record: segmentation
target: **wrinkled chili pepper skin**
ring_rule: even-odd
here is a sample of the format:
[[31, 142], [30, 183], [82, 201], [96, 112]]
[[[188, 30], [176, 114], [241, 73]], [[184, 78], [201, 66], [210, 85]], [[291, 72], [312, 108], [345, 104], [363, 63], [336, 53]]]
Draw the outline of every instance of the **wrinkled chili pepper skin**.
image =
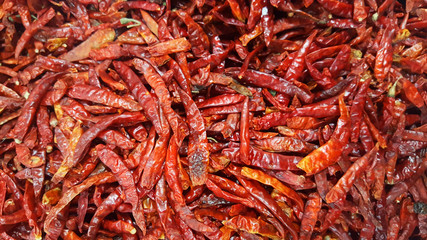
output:
[[239, 180], [242, 184], [251, 194], [254, 197], [260, 201], [264, 204], [272, 211], [273, 215], [277, 217], [285, 226], [290, 232], [293, 238], [298, 239], [297, 234], [297, 229], [291, 224], [289, 219], [279, 207], [277, 204], [260, 185], [256, 183], [246, 179], [238, 177]]
[[331, 138], [328, 142], [317, 149], [301, 160], [296, 166], [302, 169], [307, 173], [312, 174], [319, 172], [337, 161], [342, 152], [342, 148], [348, 141], [350, 133], [350, 120], [349, 113], [342, 97], [340, 97], [339, 102], [341, 115], [338, 121], [337, 126]]
[[187, 117], [189, 120], [190, 137], [189, 154], [188, 158], [190, 166], [190, 175], [193, 185], [201, 185], [206, 182], [207, 176], [207, 165], [209, 161], [209, 153], [207, 143], [206, 133], [204, 124], [200, 112], [195, 104], [190, 97], [184, 91], [179, 89], [180, 96], [183, 100], [186, 111]]
[[376, 78], [380, 80], [383, 80], [386, 76], [390, 69], [392, 62], [393, 53], [392, 52], [392, 40], [394, 32], [394, 29], [391, 29], [391, 27], [387, 27], [384, 33], [380, 44], [381, 48], [377, 53], [375, 60], [375, 64], [374, 73]]
[[55, 9], [51, 8], [45, 12], [41, 17], [31, 24], [28, 27], [18, 40], [15, 51], [15, 58], [18, 58], [20, 54], [24, 48], [26, 44], [37, 31], [38, 30], [49, 22], [55, 15]]
[[127, 66], [124, 63], [115, 61], [114, 64], [115, 68], [122, 77], [132, 91], [132, 93], [137, 99], [143, 108], [145, 113], [150, 120], [153, 124], [156, 129], [156, 132], [160, 134], [165, 134], [165, 129], [161, 129], [160, 117], [153, 98], [135, 73]]
[[20, 141], [22, 141], [33, 119], [34, 119], [37, 107], [44, 95], [48, 90], [52, 83], [56, 81], [56, 78], [61, 77], [62, 73], [46, 76], [40, 80], [35, 88], [31, 93], [24, 105], [22, 113], [19, 117], [17, 122], [14, 128], [12, 137]]

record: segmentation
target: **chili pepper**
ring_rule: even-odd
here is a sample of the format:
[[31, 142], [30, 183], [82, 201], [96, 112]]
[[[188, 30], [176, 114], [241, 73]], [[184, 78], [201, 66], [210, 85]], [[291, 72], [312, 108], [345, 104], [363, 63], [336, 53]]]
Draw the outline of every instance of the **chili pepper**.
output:
[[[104, 44], [113, 41], [115, 37], [115, 33], [113, 29], [109, 28], [104, 28], [106, 29], [100, 29], [97, 31], [91, 36], [79, 45], [63, 55], [59, 58], [64, 59], [70, 61], [70, 62], [80, 60], [88, 57], [91, 49], [95, 49], [98, 48]], [[93, 30], [95, 29], [94, 27]]]
[[[281, 154], [265, 152], [261, 150], [254, 147], [250, 147], [249, 152], [249, 159], [252, 165], [258, 167], [274, 170], [297, 170], [296, 163], [302, 158], [295, 156], [286, 156]], [[239, 159], [238, 153], [238, 149], [226, 148], [221, 152], [233, 161]]]
[[354, 99], [350, 110], [350, 114], [352, 121], [352, 128], [351, 141], [353, 142], [357, 142], [360, 132], [360, 128], [362, 120], [363, 110], [365, 102], [367, 91], [369, 87], [370, 81], [371, 83], [371, 78], [367, 78], [369, 79], [361, 79], [360, 83], [360, 87]]
[[341, 17], [347, 18], [351, 18], [353, 13], [353, 6], [350, 4], [341, 2], [334, 0], [319, 0], [318, 2], [327, 10], [333, 14], [334, 14]]
[[120, 157], [111, 150], [102, 145], [98, 145], [96, 148], [99, 157], [102, 162], [110, 168], [117, 179], [119, 183], [123, 188], [124, 192], [126, 196], [126, 202], [130, 203], [135, 207], [136, 207], [138, 200], [136, 189], [132, 174], [126, 167]]
[[17, 122], [12, 132], [13, 132], [12, 137], [18, 141], [22, 141], [36, 113], [37, 107], [41, 100], [43, 96], [47, 91], [51, 84], [59, 77], [64, 74], [60, 73], [58, 74], [50, 74], [41, 79], [33, 90], [22, 108], [22, 113], [19, 117]]
[[273, 187], [280, 192], [286, 196], [292, 199], [296, 203], [299, 210], [301, 213], [303, 210], [303, 202], [299, 195], [294, 191], [285, 185], [283, 184], [277, 179], [261, 171], [244, 167], [243, 167], [241, 171], [241, 174], [246, 177], [252, 179], [256, 180], [264, 184], [269, 185]]
[[71, 97], [79, 99], [86, 100], [118, 108], [123, 108], [130, 111], [138, 111], [143, 108], [137, 103], [130, 99], [125, 98], [117, 95], [107, 90], [87, 85], [73, 85], [69, 90], [67, 94]]
[[242, 112], [240, 120], [240, 161], [248, 165], [250, 164], [249, 157], [248, 159], [249, 151], [249, 111], [248, 107], [249, 103], [249, 99], [247, 96], [244, 101], [243, 106]]
[[212, 181], [208, 179], [206, 183], [207, 188], [212, 191], [215, 195], [224, 199], [228, 201], [237, 203], [241, 203], [247, 206], [252, 207], [253, 207], [253, 203], [251, 201], [244, 198], [239, 197], [224, 191]]
[[180, 117], [175, 112], [171, 107], [171, 100], [169, 96], [169, 93], [167, 89], [165, 84], [161, 78], [147, 62], [142, 61], [138, 59], [134, 59], [133, 63], [137, 69], [144, 73], [144, 76], [147, 82], [153, 87], [160, 102], [160, 105], [170, 124], [175, 134], [177, 134], [177, 141], [181, 142], [185, 137], [188, 133], [187, 127]]
[[4, 215], [0, 216], [0, 222], [3, 226], [4, 225], [16, 224], [27, 220], [27, 219], [24, 208], [14, 213], [9, 215]]
[[318, 214], [320, 210], [322, 201], [321, 200], [320, 196], [316, 193], [312, 193], [309, 197], [307, 203], [306, 201], [306, 205], [301, 225], [300, 235], [300, 239], [310, 239], [315, 225], [316, 223]]
[[356, 179], [361, 172], [368, 167], [369, 162], [373, 155], [376, 155], [377, 149], [378, 151], [378, 146], [377, 146], [371, 150], [371, 151], [360, 158], [355, 162], [353, 164], [340, 179], [334, 187], [330, 190], [326, 196], [326, 201], [329, 203], [334, 202], [338, 200], [344, 196], [346, 192], [348, 192], [352, 184]]
[[[350, 122], [349, 115], [347, 108], [342, 97], [340, 97], [339, 100], [340, 111], [341, 115], [338, 121], [337, 126], [330, 140], [326, 144], [315, 150], [307, 156], [300, 161], [296, 166], [311, 174], [317, 173], [333, 163], [337, 161], [337, 159], [341, 154], [342, 150], [337, 150], [343, 148], [341, 147], [347, 143], [350, 134], [349, 127]], [[325, 159], [320, 161], [314, 159]]]
[[380, 80], [383, 80], [386, 76], [390, 69], [392, 60], [392, 38], [394, 34], [394, 28], [393, 30], [390, 26], [386, 28], [381, 40], [380, 46], [382, 46], [377, 53], [375, 61], [375, 65], [374, 72], [376, 78]]
[[402, 78], [403, 85], [403, 89], [405, 93], [405, 95], [413, 104], [419, 108], [423, 107], [424, 106], [424, 102], [423, 102], [419, 92], [412, 83], [408, 80], [404, 78]]
[[265, 139], [259, 140], [255, 140], [254, 143], [257, 146], [261, 149], [266, 151], [275, 152], [291, 152], [308, 153], [316, 149], [315, 145], [306, 142], [302, 140], [296, 139], [298, 138], [284, 137], [274, 137], [272, 138]]
[[207, 167], [209, 160], [209, 152], [207, 146], [207, 141], [205, 129], [202, 118], [200, 112], [195, 104], [190, 97], [183, 90], [179, 89], [179, 93], [184, 105], [189, 121], [190, 136], [189, 151], [188, 158], [190, 166], [190, 175], [193, 185], [199, 185], [203, 184], [206, 180], [207, 176]]
[[25, 46], [33, 36], [39, 29], [45, 25], [54, 17], [56, 13], [54, 9], [50, 8], [43, 14], [34, 22], [29, 25], [19, 39], [16, 45], [15, 52], [15, 58], [17, 59], [24, 48]]
[[258, 183], [248, 180], [238, 176], [236, 176], [240, 183], [249, 191], [252, 196], [267, 206], [267, 208], [271, 210], [273, 215], [279, 219], [282, 224], [289, 230], [293, 238], [297, 239], [297, 231], [298, 231], [295, 227], [290, 221], [289, 219], [280, 208], [277, 204], [270, 196], [265, 189], [261, 187]]
[[239, 215], [228, 220], [224, 221], [224, 225], [230, 228], [237, 230], [241, 230], [246, 231], [250, 233], [255, 233], [265, 237], [267, 237], [271, 239], [280, 239], [280, 237], [274, 226], [267, 223], [262, 220], [246, 216], [241, 216]]
[[156, 107], [155, 101], [152, 97], [148, 91], [139, 79], [138, 77], [131, 69], [121, 62], [114, 61], [113, 63], [115, 68], [122, 77], [132, 91], [133, 96], [136, 97], [141, 106], [142, 106], [147, 117], [153, 124], [155, 128], [157, 133], [161, 134], [166, 134], [165, 129], [162, 130], [161, 127], [160, 119], [158, 111]]
[[123, 199], [121, 197], [121, 192], [118, 190], [116, 190], [110, 194], [109, 195], [101, 204], [97, 209], [94, 215], [91, 220], [88, 230], [88, 234], [87, 234], [89, 238], [93, 239], [95, 238], [100, 226], [103, 219], [109, 214], [114, 211], [117, 206], [122, 203]]
[[179, 229], [176, 226], [173, 218], [172, 217], [173, 214], [171, 209], [167, 207], [169, 206], [168, 205], [166, 193], [166, 182], [164, 176], [162, 176], [158, 182], [156, 188], [156, 204], [159, 215], [162, 222], [163, 227], [166, 231], [166, 235], [171, 239], [183, 239], [181, 238]]
[[99, 137], [109, 144], [115, 145], [123, 149], [131, 149], [135, 148], [135, 143], [119, 132], [114, 130], [106, 130], [102, 132], [97, 136]]
[[309, 48], [318, 32], [314, 31], [304, 42], [304, 43], [298, 51], [297, 55], [296, 55], [288, 69], [284, 78], [288, 81], [292, 82], [296, 82], [301, 77], [303, 68], [304, 68], [305, 62], [305, 57]]
[[256, 0], [251, 2], [249, 16], [247, 21], [247, 25], [248, 29], [252, 29], [254, 28], [256, 23], [258, 22], [261, 17], [262, 11], [262, 6], [266, 3], [262, 0]]
[[[143, 162], [145, 164], [142, 166], [144, 169], [144, 171], [139, 182], [139, 187], [144, 187], [151, 190], [159, 179], [160, 175], [158, 174], [162, 171], [166, 154], [165, 151], [167, 147], [167, 144], [169, 140], [169, 133], [168, 129], [167, 130], [167, 134], [163, 135], [157, 140], [156, 145], [154, 149], [150, 154], [148, 160]], [[167, 128], [168, 128], [165, 118], [161, 110], [160, 111], [160, 120], [163, 129]], [[138, 175], [140, 173], [138, 170]]]
[[187, 26], [189, 36], [189, 40], [192, 46], [192, 50], [196, 57], [201, 57], [206, 56], [207, 52], [207, 49], [209, 49], [209, 39], [200, 26], [184, 11], [179, 11], [178, 10], [177, 15]]
[[[307, 103], [312, 101], [313, 97], [312, 95], [308, 93], [303, 89], [293, 83], [289, 82], [286, 80], [273, 75], [252, 70], [248, 70], [244, 74], [242, 80], [248, 83], [248, 84], [252, 84], [260, 87], [264, 87], [286, 94], [293, 96], [293, 95], [297, 95], [303, 101]], [[231, 69], [226, 69], [227, 72], [233, 75], [237, 75], [238, 71], [233, 68], [229, 68]]]
[[330, 71], [332, 76], [334, 77], [338, 76], [339, 72], [346, 67], [346, 66], [349, 61], [350, 57], [351, 49], [349, 45], [344, 45], [341, 49], [334, 61], [330, 67]]

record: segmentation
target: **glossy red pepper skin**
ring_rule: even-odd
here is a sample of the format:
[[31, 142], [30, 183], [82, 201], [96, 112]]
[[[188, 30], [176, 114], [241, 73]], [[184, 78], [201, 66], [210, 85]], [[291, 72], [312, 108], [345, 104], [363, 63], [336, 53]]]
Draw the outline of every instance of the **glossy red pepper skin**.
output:
[[392, 62], [393, 55], [392, 50], [392, 40], [394, 33], [394, 28], [393, 30], [390, 26], [385, 29], [385, 30], [380, 43], [381, 48], [377, 53], [375, 60], [375, 66], [374, 73], [376, 78], [380, 80], [383, 80], [386, 76], [390, 69]]

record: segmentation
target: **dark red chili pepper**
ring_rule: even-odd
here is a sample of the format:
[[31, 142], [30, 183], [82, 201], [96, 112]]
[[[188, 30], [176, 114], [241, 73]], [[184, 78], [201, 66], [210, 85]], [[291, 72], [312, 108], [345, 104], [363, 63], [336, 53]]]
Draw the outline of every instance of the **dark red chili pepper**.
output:
[[113, 63], [115, 68], [130, 88], [133, 95], [138, 101], [143, 108], [145, 113], [147, 117], [153, 124], [155, 128], [157, 133], [161, 134], [165, 134], [166, 129], [161, 129], [160, 117], [156, 106], [155, 101], [140, 80], [136, 74], [127, 66], [121, 62], [115, 61]]
[[348, 18], [352, 18], [353, 12], [353, 6], [350, 4], [342, 2], [335, 0], [318, 0], [319, 3], [327, 10], [333, 14], [334, 14], [341, 17]]
[[363, 122], [363, 113], [364, 105], [366, 101], [367, 90], [368, 90], [371, 80], [371, 78], [365, 79], [362, 78], [360, 81], [360, 86], [356, 95], [353, 101], [350, 111], [350, 115], [352, 123], [352, 127], [351, 140], [353, 142], [357, 142], [359, 137], [360, 131], [361, 122]]
[[145, 79], [155, 91], [160, 103], [161, 109], [162, 107], [163, 112], [166, 116], [170, 125], [174, 132], [177, 136], [177, 141], [180, 142], [183, 140], [188, 133], [187, 127], [181, 118], [171, 107], [172, 101], [170, 97], [169, 91], [167, 89], [166, 85], [162, 79], [148, 63], [142, 60], [138, 59], [134, 59], [133, 62], [136, 68], [144, 74]]
[[381, 48], [378, 51], [375, 60], [375, 64], [374, 73], [376, 78], [380, 80], [382, 80], [385, 78], [389, 71], [392, 63], [393, 54], [392, 45], [392, 40], [394, 33], [394, 29], [390, 26], [388, 26], [385, 30], [380, 43]]
[[317, 31], [314, 31], [304, 42], [304, 43], [298, 51], [297, 55], [296, 55], [288, 69], [286, 73], [285, 78], [286, 80], [294, 83], [299, 80], [302, 74], [302, 70], [304, 69], [305, 61], [305, 57], [307, 54], [308, 50], [314, 39], [317, 34]]
[[12, 132], [11, 137], [18, 140], [18, 141], [22, 141], [24, 137], [36, 114], [37, 107], [44, 95], [48, 90], [51, 84], [59, 77], [63, 75], [63, 73], [56, 74], [50, 74], [41, 79], [37, 84], [37, 85], [30, 94], [22, 109], [22, 113], [19, 117], [17, 122]]
[[50, 8], [39, 17], [36, 21], [32, 23], [27, 27], [25, 31], [20, 37], [16, 45], [15, 52], [15, 58], [17, 59], [27, 43], [28, 43], [33, 36], [38, 30], [49, 22], [56, 14], [55, 10], [52, 8]]

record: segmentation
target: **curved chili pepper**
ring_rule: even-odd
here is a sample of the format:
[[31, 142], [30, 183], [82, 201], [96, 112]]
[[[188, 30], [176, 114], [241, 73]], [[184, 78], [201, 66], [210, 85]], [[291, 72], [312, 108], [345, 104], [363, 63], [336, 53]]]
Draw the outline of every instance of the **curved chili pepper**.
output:
[[25, 46], [33, 36], [38, 30], [49, 22], [56, 14], [55, 10], [52, 8], [50, 8], [45, 12], [34, 22], [29, 25], [19, 39], [16, 45], [15, 52], [15, 58], [17, 59], [24, 48]]
[[88, 230], [87, 236], [91, 239], [95, 239], [97, 233], [101, 225], [102, 220], [109, 214], [114, 211], [117, 206], [121, 204], [123, 200], [121, 196], [121, 194], [119, 190], [115, 190], [105, 199], [97, 209], [91, 220]]
[[243, 178], [238, 176], [236, 176], [240, 183], [249, 191], [252, 196], [264, 204], [267, 208], [271, 210], [273, 215], [278, 218], [283, 225], [289, 230], [293, 238], [298, 239], [297, 229], [296, 228], [290, 221], [290, 220], [271, 197], [264, 188], [263, 188], [257, 183]]
[[317, 32], [315, 29], [310, 35], [304, 42], [304, 43], [298, 51], [291, 64], [286, 72], [285, 78], [286, 80], [294, 83], [294, 82], [298, 81], [302, 74], [303, 68], [304, 70], [305, 61], [305, 57], [307, 54], [307, 52], [314, 39], [317, 34]]
[[133, 95], [138, 101], [143, 108], [145, 113], [147, 117], [153, 124], [155, 128], [157, 133], [161, 135], [166, 133], [166, 129], [161, 129], [160, 117], [156, 105], [155, 101], [140, 80], [136, 74], [127, 66], [123, 62], [114, 61], [113, 63], [115, 68], [130, 88]]
[[27, 100], [22, 108], [22, 113], [19, 117], [17, 122], [12, 132], [13, 132], [12, 137], [18, 140], [18, 141], [22, 141], [29, 128], [36, 113], [37, 107], [44, 95], [48, 90], [51, 84], [56, 81], [57, 78], [63, 75], [63, 73], [59, 73], [55, 74], [49, 74], [44, 77], [40, 80], [38, 82], [35, 88], [31, 92]]
[[337, 126], [331, 138], [328, 142], [312, 152], [307, 156], [302, 159], [296, 166], [300, 168], [309, 174], [313, 174], [318, 172], [324, 169], [337, 161], [342, 152], [342, 148], [348, 141], [350, 133], [349, 127], [350, 123], [350, 119], [347, 107], [346, 108], [342, 95], [339, 100], [340, 111], [341, 115], [338, 121]]
[[273, 187], [280, 192], [286, 196], [290, 198], [296, 203], [298, 208], [302, 212], [304, 208], [302, 199], [301, 198], [297, 193], [290, 188], [283, 184], [277, 179], [261, 171], [245, 167], [243, 167], [241, 171], [241, 174], [245, 177], [256, 180], [264, 184], [269, 185]]

